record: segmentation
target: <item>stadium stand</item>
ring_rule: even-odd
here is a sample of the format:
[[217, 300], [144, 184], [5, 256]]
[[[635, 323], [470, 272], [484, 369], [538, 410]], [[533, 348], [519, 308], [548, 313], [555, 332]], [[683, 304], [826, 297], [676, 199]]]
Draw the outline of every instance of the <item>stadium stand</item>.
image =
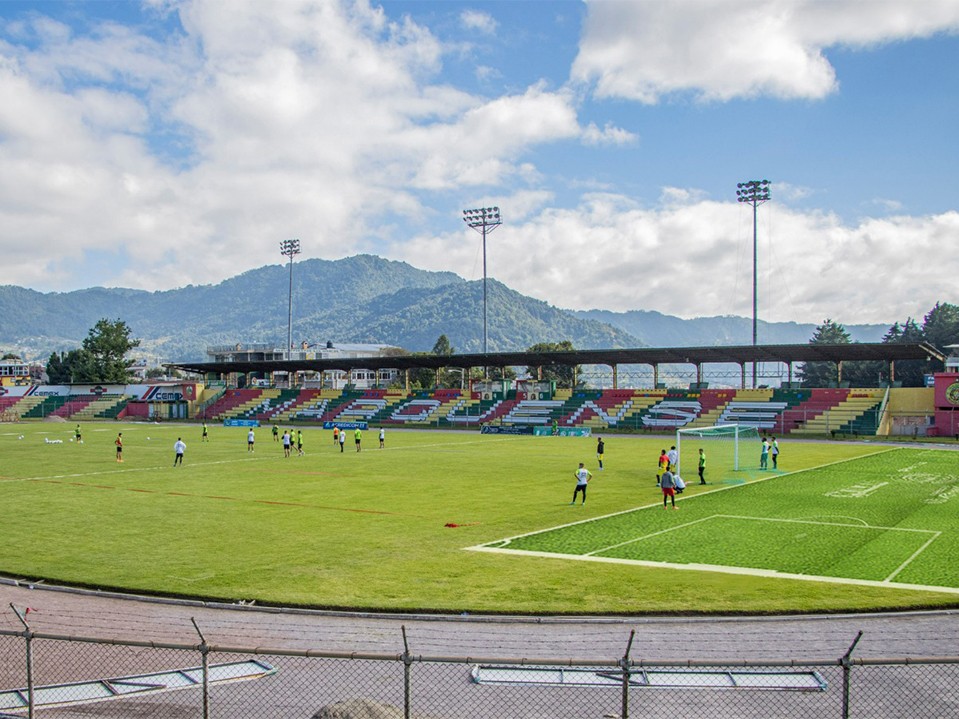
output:
[[831, 434], [868, 434], [871, 426], [871, 434], [875, 434], [878, 423], [878, 410], [885, 392], [881, 389], [864, 389], [860, 390], [840, 389], [813, 389], [811, 399], [797, 407], [795, 411], [803, 411], [806, 418], [788, 431], [792, 434], [810, 434], [814, 435]]
[[[220, 421], [228, 419], [257, 419], [264, 423], [367, 422], [372, 425], [462, 427], [488, 423], [531, 426], [591, 427], [596, 431], [612, 427], [666, 433], [681, 427], [701, 427], [734, 423], [781, 435], [876, 434], [885, 389], [779, 389], [559, 390], [549, 399], [527, 399], [525, 393], [487, 395], [456, 389], [418, 390], [408, 393], [401, 390], [263, 389], [228, 389], [197, 412], [196, 418]], [[63, 397], [27, 398], [0, 401], [0, 407], [30, 417], [43, 417], [55, 412], [79, 419], [118, 415], [125, 403], [123, 397], [75, 398], [68, 405]]]

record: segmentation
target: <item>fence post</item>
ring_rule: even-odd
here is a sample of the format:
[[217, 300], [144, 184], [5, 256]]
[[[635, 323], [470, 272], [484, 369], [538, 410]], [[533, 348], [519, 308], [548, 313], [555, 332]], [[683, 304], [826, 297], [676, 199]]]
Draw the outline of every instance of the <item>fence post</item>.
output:
[[842, 712], [842, 719], [849, 719], [850, 690], [851, 670], [851, 655], [856, 645], [863, 635], [863, 631], [861, 629], [845, 654], [840, 659], [840, 664], [843, 669], [843, 689]]
[[404, 648], [403, 656], [404, 668], [404, 719], [410, 719], [411, 703], [411, 673], [412, 657], [409, 651], [405, 625], [401, 625]]
[[191, 621], [201, 641], [199, 648], [201, 654], [202, 666], [202, 715], [203, 719], [209, 719], [209, 668], [208, 664], [209, 658], [209, 647], [193, 616]]
[[9, 603], [17, 617], [24, 627], [23, 636], [25, 640], [26, 684], [27, 684], [28, 719], [33, 719], [34, 715], [34, 698], [32, 668], [32, 647], [33, 633], [26, 619], [26, 614], [29, 610], [29, 608], [22, 613], [17, 609], [13, 603]]
[[631, 647], [635, 634], [635, 630], [631, 630], [626, 650], [624, 655], [619, 663], [622, 670], [622, 694], [621, 719], [628, 719], [629, 688], [631, 675], [630, 666], [630, 653]]

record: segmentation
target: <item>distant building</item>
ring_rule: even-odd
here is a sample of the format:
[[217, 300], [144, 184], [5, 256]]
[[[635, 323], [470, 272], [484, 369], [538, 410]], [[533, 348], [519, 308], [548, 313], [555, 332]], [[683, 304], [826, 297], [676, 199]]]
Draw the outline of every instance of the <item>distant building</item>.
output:
[[[391, 345], [352, 343], [337, 343], [328, 341], [324, 344], [302, 343], [288, 352], [282, 347], [278, 348], [271, 344], [242, 344], [213, 346], [207, 349], [207, 353], [215, 363], [315, 360], [327, 359], [385, 357], [397, 354], [401, 349]], [[274, 372], [271, 377], [250, 377], [245, 380], [251, 386], [297, 387], [340, 390], [350, 387], [358, 389], [385, 388], [398, 379], [399, 371], [395, 369], [384, 369], [378, 370], [356, 369], [348, 373], [340, 370], [319, 372], [300, 372], [292, 381], [287, 372]]]
[[5, 359], [0, 361], [0, 386], [20, 386], [32, 384], [30, 365], [19, 359]]

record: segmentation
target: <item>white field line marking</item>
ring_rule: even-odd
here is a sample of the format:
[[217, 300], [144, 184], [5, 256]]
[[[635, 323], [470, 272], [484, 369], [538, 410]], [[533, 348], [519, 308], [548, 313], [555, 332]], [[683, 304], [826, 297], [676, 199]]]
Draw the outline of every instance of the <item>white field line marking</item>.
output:
[[[161, 471], [171, 466], [169, 463], [157, 466], [146, 466], [117, 468], [78, 473], [57, 474], [26, 477], [12, 477], [2, 478], [2, 482], [17, 482], [73, 479], [102, 476], [117, 475], [145, 471]], [[249, 456], [253, 453], [242, 451], [240, 456], [229, 459], [206, 461], [190, 461], [195, 455], [187, 454], [187, 467], [203, 467], [257, 461], [275, 461], [288, 459], [281, 455], [261, 456]], [[388, 447], [381, 450], [377, 448], [375, 452], [410, 450], [425, 447], [449, 447], [449, 444], [437, 444]], [[493, 440], [470, 440], [456, 443], [452, 446], [486, 443], [492, 441], [508, 441], [508, 439], [498, 437]], [[105, 455], [105, 462], [113, 462], [109, 455]], [[319, 452], [311, 456], [321, 456]], [[154, 450], [150, 446], [147, 450]]]
[[838, 522], [833, 522], [803, 519], [760, 517], [755, 517], [735, 515], [727, 515], [723, 514], [714, 516], [727, 518], [771, 522], [798, 523], [825, 526], [835, 526], [861, 529], [865, 528], [870, 529], [876, 529], [886, 531], [896, 531], [931, 534], [937, 535], [941, 532], [934, 530], [927, 530], [914, 528], [892, 527], [876, 525], [870, 525], [866, 523], [859, 524]]
[[[168, 468], [172, 468], [171, 464], [164, 464], [159, 466], [128, 467], [79, 473], [60, 474], [6, 479], [4, 482], [15, 481], [38, 481], [79, 478], [115, 475], [138, 472], [162, 471]], [[203, 462], [190, 462], [188, 467], [200, 467], [248, 462], [284, 460], [284, 457], [247, 457], [241, 458]]]
[[[656, 536], [715, 519], [731, 519], [777, 523], [792, 523], [807, 524], [819, 526], [828, 526], [845, 527], [859, 529], [873, 529], [887, 531], [898, 531], [931, 534], [935, 535], [923, 545], [920, 551], [937, 538], [941, 532], [911, 528], [872, 526], [866, 523], [858, 524], [800, 519], [760, 517], [753, 517], [740, 515], [716, 514], [710, 516], [644, 535], [619, 543], [587, 552], [582, 556], [592, 556], [624, 546], [651, 538]], [[885, 580], [887, 581], [905, 566], [905, 564]], [[918, 552], [906, 562], [906, 564], [919, 553]]]
[[836, 498], [864, 498], [885, 486], [890, 482], [881, 482], [879, 483], [870, 485], [864, 484], [858, 484], [847, 487], [841, 488], [825, 493], [824, 496]]
[[828, 515], [814, 515], [810, 517], [802, 517], [796, 518], [796, 520], [819, 521], [815, 517], [819, 517], [831, 519], [843, 519], [852, 523], [856, 523], [860, 526], [867, 527], [871, 526], [866, 521], [856, 517], [841, 515], [836, 515], [832, 516]]
[[485, 545], [465, 548], [469, 551], [496, 553], [545, 558], [612, 563], [666, 569], [701, 571], [768, 578], [821, 582], [844, 585], [861, 586], [889, 589], [898, 589], [959, 595], [959, 588], [897, 583], [884, 580], [866, 580], [824, 576], [784, 573], [773, 570], [758, 569], [702, 564], [677, 564], [673, 563], [591, 556], [563, 554], [492, 547]]
[[710, 521], [718, 517], [722, 517], [726, 515], [714, 515], [707, 517], [664, 529], [645, 535], [622, 542], [585, 553], [583, 556], [591, 556], [627, 545], [681, 529], [700, 523]]
[[[708, 496], [719, 492], [737, 490], [747, 486], [752, 486], [761, 482], [783, 478], [840, 464], [899, 450], [899, 447], [888, 447], [869, 453], [791, 472], [786, 472], [759, 477], [755, 479], [746, 481], [742, 484], [719, 487], [688, 497], [680, 498], [676, 501], [691, 501], [701, 497]], [[542, 529], [532, 531], [489, 542], [478, 546], [506, 546], [513, 540], [591, 522], [601, 521], [605, 519], [641, 511], [659, 506], [659, 500], [657, 502], [590, 518], [579, 520]]]
[[894, 571], [889, 576], [885, 578], [884, 582], [889, 582], [902, 571], [917, 557], [934, 541], [941, 535], [941, 532], [935, 532], [933, 537], [928, 540]]

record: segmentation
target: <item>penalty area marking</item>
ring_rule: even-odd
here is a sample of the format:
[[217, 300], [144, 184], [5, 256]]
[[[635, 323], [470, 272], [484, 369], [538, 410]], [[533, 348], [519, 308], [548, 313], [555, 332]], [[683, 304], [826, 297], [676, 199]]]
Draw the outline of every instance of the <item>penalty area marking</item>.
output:
[[[745, 486], [751, 486], [772, 480], [780, 479], [796, 475], [887, 453], [897, 451], [896, 447], [882, 449], [854, 457], [840, 459], [812, 467], [762, 476], [751, 479], [740, 484], [720, 486], [714, 484], [711, 489], [687, 497], [677, 498], [677, 502], [688, 502], [720, 492], [737, 490]], [[651, 503], [609, 513], [565, 523], [544, 529], [539, 529], [485, 543], [475, 548], [466, 549], [497, 548], [506, 548], [513, 540], [547, 533], [555, 530], [582, 524], [602, 521], [606, 519], [642, 511], [655, 507], [660, 506], [659, 500]]]
[[943, 593], [959, 595], [959, 588], [899, 583], [886, 580], [866, 580], [826, 576], [787, 573], [770, 570], [707, 564], [687, 564], [580, 555], [500, 548], [485, 546], [466, 547], [467, 551], [508, 554], [522, 556], [631, 565], [654, 568], [698, 571], [779, 579], [786, 579], [846, 585]]
[[[836, 584], [959, 594], [959, 588], [894, 582], [893, 579], [926, 550], [941, 535], [942, 531], [897, 527], [873, 526], [859, 520], [852, 522], [836, 522], [799, 519], [756, 517], [738, 515], [716, 514], [637, 537], [582, 554], [571, 554], [507, 548], [509, 540], [468, 547], [466, 551], [473, 551], [599, 562], [672, 569], [700, 571], [770, 578], [825, 582]], [[787, 523], [913, 533], [931, 535], [917, 550], [883, 580], [869, 580], [782, 572], [775, 570], [696, 563], [678, 563], [597, 556], [601, 553], [715, 519], [729, 519], [778, 523]]]

